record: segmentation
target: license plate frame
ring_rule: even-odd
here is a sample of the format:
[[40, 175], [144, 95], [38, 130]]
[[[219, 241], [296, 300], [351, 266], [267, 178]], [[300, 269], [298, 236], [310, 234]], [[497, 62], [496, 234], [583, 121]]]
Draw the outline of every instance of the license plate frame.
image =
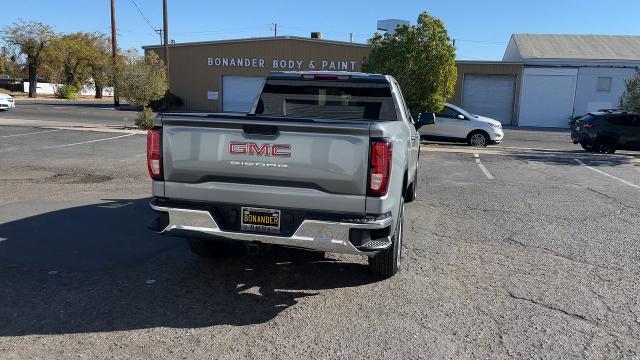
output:
[[265, 233], [271, 233], [276, 234], [280, 233], [281, 225], [281, 210], [269, 208], [249, 207], [241, 207], [240, 227], [242, 231], [258, 232]]

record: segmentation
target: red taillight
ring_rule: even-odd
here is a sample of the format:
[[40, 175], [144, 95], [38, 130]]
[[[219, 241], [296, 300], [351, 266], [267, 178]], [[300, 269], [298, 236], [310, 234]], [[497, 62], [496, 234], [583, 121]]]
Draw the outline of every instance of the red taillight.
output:
[[162, 180], [163, 178], [162, 168], [161, 147], [161, 131], [156, 129], [148, 130], [147, 137], [147, 161], [148, 169], [150, 177], [154, 180]]
[[593, 123], [585, 123], [581, 126], [584, 128], [592, 128], [597, 127], [597, 124]]
[[371, 196], [384, 196], [387, 192], [391, 173], [392, 155], [392, 143], [387, 140], [374, 140], [371, 144], [369, 180], [367, 194]]

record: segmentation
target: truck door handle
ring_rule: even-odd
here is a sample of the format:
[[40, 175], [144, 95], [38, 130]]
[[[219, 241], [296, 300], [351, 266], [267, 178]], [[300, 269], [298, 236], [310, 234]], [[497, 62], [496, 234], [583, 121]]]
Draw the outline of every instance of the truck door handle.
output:
[[279, 131], [277, 126], [267, 125], [243, 125], [242, 129], [246, 134], [253, 135], [258, 135], [273, 136], [277, 135]]

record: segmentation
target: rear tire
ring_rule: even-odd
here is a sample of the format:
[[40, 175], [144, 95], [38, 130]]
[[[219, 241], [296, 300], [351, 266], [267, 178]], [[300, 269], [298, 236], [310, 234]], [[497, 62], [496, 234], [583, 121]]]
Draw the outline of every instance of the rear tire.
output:
[[592, 144], [584, 141], [582, 142], [580, 142], [581, 147], [586, 151], [588, 152], [592, 152], [594, 151], [593, 146]]
[[399, 215], [396, 224], [396, 230], [392, 240], [392, 245], [387, 249], [373, 256], [368, 258], [369, 269], [374, 274], [385, 278], [389, 278], [396, 274], [399, 271], [400, 267], [402, 251], [402, 244], [404, 236], [404, 199], [401, 199]]
[[598, 140], [594, 146], [594, 150], [595, 149], [599, 152], [605, 154], [613, 154], [615, 153], [617, 149], [617, 145], [615, 140], [606, 138], [604, 139]]
[[470, 133], [467, 138], [467, 142], [470, 146], [479, 147], [485, 147], [489, 145], [490, 139], [488, 135], [485, 132], [481, 131], [475, 131], [471, 133]]

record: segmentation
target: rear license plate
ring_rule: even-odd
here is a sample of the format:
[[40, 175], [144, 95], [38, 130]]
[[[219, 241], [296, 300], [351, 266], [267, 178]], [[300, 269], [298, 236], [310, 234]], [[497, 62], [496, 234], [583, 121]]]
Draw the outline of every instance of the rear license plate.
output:
[[280, 231], [281, 210], [250, 207], [242, 207], [241, 225], [241, 230], [258, 232], [279, 233]]

